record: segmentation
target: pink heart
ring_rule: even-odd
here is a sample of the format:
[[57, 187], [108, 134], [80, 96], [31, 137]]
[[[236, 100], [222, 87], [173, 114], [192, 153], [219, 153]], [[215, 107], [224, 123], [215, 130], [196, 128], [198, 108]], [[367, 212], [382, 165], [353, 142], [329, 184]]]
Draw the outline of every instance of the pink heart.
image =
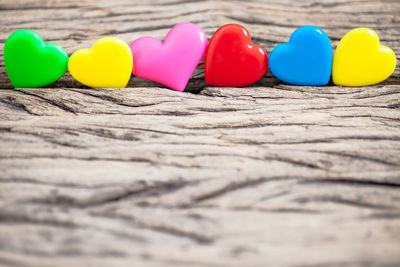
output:
[[197, 25], [190, 23], [182, 23], [174, 26], [168, 33], [163, 43], [158, 39], [150, 37], [143, 37], [135, 40], [130, 46], [133, 56], [133, 68], [132, 73], [139, 78], [156, 82], [178, 91], [183, 91], [191, 75], [203, 57], [207, 46], [207, 37], [203, 30]]

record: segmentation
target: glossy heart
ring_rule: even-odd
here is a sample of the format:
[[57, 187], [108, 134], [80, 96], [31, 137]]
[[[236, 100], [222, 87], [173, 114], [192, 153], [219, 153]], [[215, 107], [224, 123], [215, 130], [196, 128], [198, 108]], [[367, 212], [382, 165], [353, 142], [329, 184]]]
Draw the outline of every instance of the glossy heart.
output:
[[320, 28], [313, 26], [303, 26], [293, 32], [288, 43], [281, 44], [275, 47], [270, 54], [269, 63], [271, 72], [280, 80], [293, 85], [314, 86], [319, 86], [326, 85], [329, 81], [332, 68], [332, 49], [329, 37]]
[[72, 54], [68, 65], [69, 71], [74, 78], [81, 83], [94, 88], [124, 88], [128, 84], [131, 74], [133, 63], [131, 51], [127, 43], [118, 38], [110, 37], [106, 37], [96, 41], [92, 48], [88, 49], [82, 49], [78, 50]]
[[257, 81], [264, 76], [268, 68], [268, 56], [264, 49], [258, 45], [252, 44], [250, 34], [243, 26], [236, 24], [227, 24], [218, 29], [211, 38], [206, 54], [205, 63], [205, 79], [207, 84], [216, 86], [237, 87], [249, 85]]
[[183, 91], [190, 77], [198, 64], [203, 57], [207, 44], [207, 38], [203, 30], [195, 24], [189, 23], [182, 23], [173, 27], [168, 33], [163, 42], [157, 39], [150, 37], [143, 37], [136, 40], [130, 45], [134, 61], [133, 74], [140, 78], [156, 82], [178, 91]]
[[364, 86], [376, 84], [388, 78], [393, 72], [396, 66], [396, 57], [393, 50], [385, 46], [381, 46], [380, 44], [378, 35], [372, 30], [367, 28], [358, 28], [350, 31], [341, 39], [337, 47], [334, 57], [332, 75], [333, 81], [336, 85], [349, 86]]
[[62, 47], [54, 43], [45, 43], [38, 33], [30, 30], [18, 30], [10, 35], [5, 43], [4, 52], [4, 58], [6, 71], [11, 82], [15, 88], [33, 88], [45, 86], [54, 82], [64, 75], [67, 69], [68, 59], [68, 55]]

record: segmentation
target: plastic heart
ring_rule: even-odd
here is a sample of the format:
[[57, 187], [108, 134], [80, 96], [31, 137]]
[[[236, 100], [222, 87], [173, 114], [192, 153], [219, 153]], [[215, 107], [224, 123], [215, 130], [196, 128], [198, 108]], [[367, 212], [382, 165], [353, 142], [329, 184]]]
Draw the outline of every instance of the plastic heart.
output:
[[376, 84], [388, 78], [393, 72], [396, 66], [396, 57], [394, 52], [389, 48], [380, 44], [378, 35], [372, 30], [367, 28], [357, 28], [348, 32], [340, 41], [338, 45], [334, 56], [332, 74], [333, 81], [336, 85], [349, 86], [364, 86]]
[[168, 33], [163, 42], [158, 39], [150, 37], [142, 37], [134, 41], [130, 46], [134, 61], [133, 74], [140, 78], [156, 82], [166, 86], [177, 91], [183, 91], [193, 72], [203, 57], [207, 44], [207, 38], [203, 30], [197, 25], [190, 23], [181, 23], [173, 27]]
[[118, 38], [110, 37], [106, 37], [96, 41], [92, 48], [78, 50], [72, 54], [68, 65], [69, 71], [74, 78], [81, 83], [94, 88], [124, 88], [128, 84], [131, 74], [133, 63], [131, 51], [127, 43]]
[[6, 71], [11, 82], [15, 88], [33, 88], [46, 86], [54, 82], [64, 75], [67, 69], [68, 61], [68, 55], [62, 47], [54, 43], [46, 43], [38, 33], [30, 30], [18, 30], [9, 36], [5, 44], [4, 51], [4, 58]]
[[287, 83], [295, 85], [312, 86], [319, 86], [326, 85], [329, 81], [331, 75], [332, 65], [332, 47], [328, 36], [320, 28], [313, 26], [303, 26], [293, 32], [288, 43], [281, 44], [275, 47], [270, 54], [269, 63], [271, 71], [278, 79]]
[[249, 32], [242, 26], [237, 24], [227, 24], [218, 29], [211, 38], [207, 51], [205, 61], [205, 77], [206, 83], [215, 86], [236, 87], [247, 86], [257, 81], [264, 76], [268, 68], [268, 58], [267, 54], [263, 48], [252, 43]]

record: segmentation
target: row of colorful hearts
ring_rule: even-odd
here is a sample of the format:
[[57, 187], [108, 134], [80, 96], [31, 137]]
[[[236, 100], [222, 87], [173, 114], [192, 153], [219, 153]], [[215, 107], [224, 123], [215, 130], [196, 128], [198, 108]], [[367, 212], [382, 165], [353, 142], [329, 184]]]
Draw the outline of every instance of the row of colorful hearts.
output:
[[340, 40], [334, 56], [329, 38], [322, 29], [312, 26], [305, 26], [298, 29], [292, 34], [288, 43], [281, 44], [273, 49], [268, 60], [267, 54], [263, 48], [252, 43], [249, 32], [241, 25], [231, 24], [223, 26], [216, 31], [207, 47], [207, 37], [201, 28], [191, 23], [181, 23], [171, 29], [163, 42], [157, 39], [149, 37], [139, 38], [129, 46], [121, 39], [110, 37], [101, 38], [89, 49], [81, 49], [73, 53], [70, 59], [62, 47], [53, 43], [45, 43], [37, 33], [30, 30], [19, 30], [10, 35], [5, 44], [4, 53], [6, 71], [14, 87], [40, 87], [45, 86], [59, 79], [68, 69], [75, 79], [85, 85], [96, 88], [118, 88], [127, 86], [131, 73], [140, 78], [156, 82], [178, 91], [183, 91], [191, 75], [205, 54], [205, 82], [215, 86], [236, 87], [250, 85], [264, 76], [269, 66], [274, 76], [287, 83], [297, 85], [320, 86], [328, 84], [331, 74], [334, 84], [345, 86], [363, 86], [378, 83], [389, 77], [394, 71], [396, 64], [395, 54], [390, 48], [380, 45], [378, 35], [373, 31], [366, 28], [353, 29]]

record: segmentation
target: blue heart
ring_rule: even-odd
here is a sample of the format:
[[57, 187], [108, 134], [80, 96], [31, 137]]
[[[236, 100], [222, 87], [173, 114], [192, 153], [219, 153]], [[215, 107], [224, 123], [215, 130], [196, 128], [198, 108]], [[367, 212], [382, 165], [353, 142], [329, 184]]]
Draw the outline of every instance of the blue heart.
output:
[[277, 78], [284, 82], [295, 85], [316, 86], [326, 85], [329, 81], [332, 68], [332, 48], [330, 40], [326, 33], [317, 27], [313, 26], [303, 26], [293, 32], [288, 43], [281, 44], [275, 47], [270, 54], [269, 61], [270, 70]]

